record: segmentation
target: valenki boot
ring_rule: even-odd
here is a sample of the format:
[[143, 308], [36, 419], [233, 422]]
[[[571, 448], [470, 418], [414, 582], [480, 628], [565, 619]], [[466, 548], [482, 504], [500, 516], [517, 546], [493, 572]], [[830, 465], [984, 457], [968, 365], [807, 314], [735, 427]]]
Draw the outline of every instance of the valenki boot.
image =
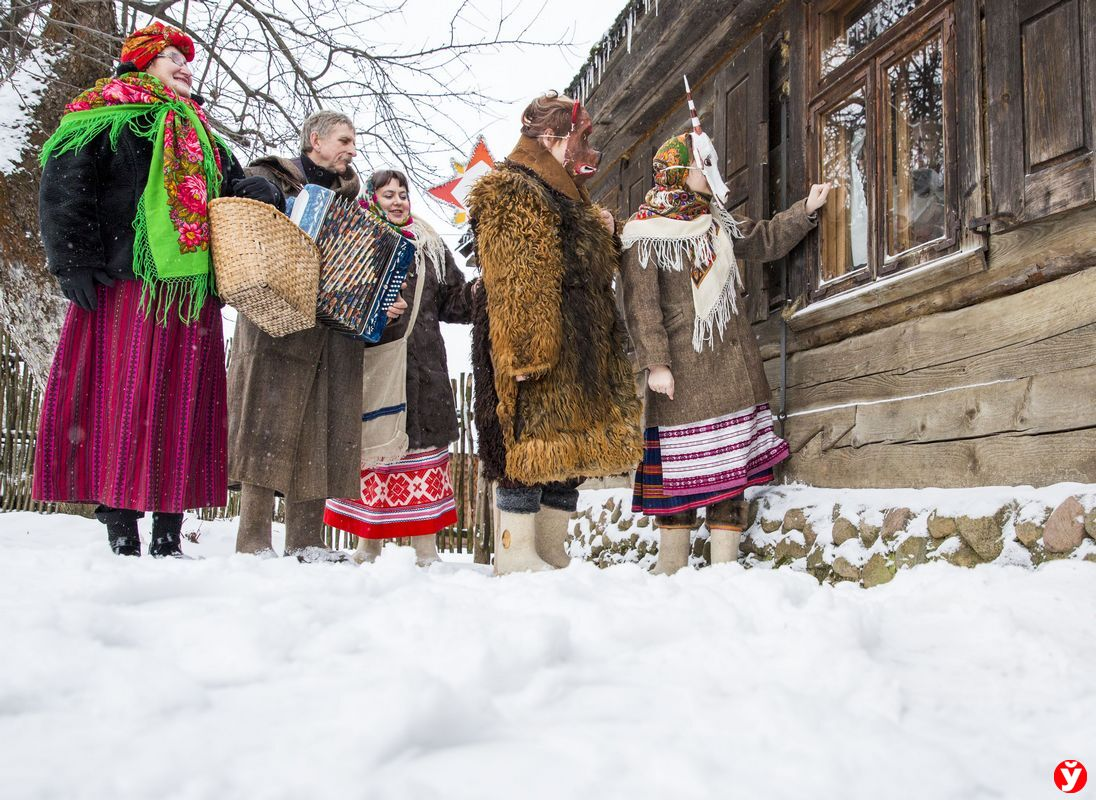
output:
[[149, 549], [149, 555], [156, 558], [171, 557], [182, 559], [189, 558], [181, 551], [181, 530], [183, 519], [183, 513], [170, 513], [154, 512], [153, 517], [152, 537]]
[[689, 557], [691, 550], [691, 540], [692, 526], [684, 525], [659, 525], [659, 546], [656, 564], [650, 573], [654, 575], [671, 575], [688, 566]]
[[358, 564], [371, 563], [375, 561], [379, 556], [383, 547], [383, 539], [371, 539], [363, 537], [359, 537], [356, 549], [351, 556], [351, 560]]
[[323, 517], [326, 500], [322, 498], [311, 500], [290, 502], [287, 497], [285, 505], [286, 527], [285, 556], [294, 556], [304, 563], [327, 562], [341, 562], [347, 560], [346, 554], [332, 550], [323, 542]]
[[536, 544], [536, 514], [500, 511], [495, 547], [495, 574], [501, 576], [509, 573], [526, 571], [539, 572], [553, 569], [552, 565], [541, 559], [537, 553]]
[[274, 556], [271, 537], [271, 531], [274, 497], [274, 490], [252, 484], [242, 484], [240, 494], [240, 510], [239, 525], [236, 542], [236, 552], [241, 553], [268, 556]]
[[569, 532], [570, 512], [542, 505], [540, 510], [535, 514], [535, 545], [538, 556], [544, 561], [556, 568], [564, 568], [569, 566], [571, 559], [566, 550], [566, 543]]
[[741, 528], [735, 526], [714, 524], [710, 524], [710, 552], [712, 565], [737, 562], [742, 532]]
[[737, 562], [742, 533], [745, 529], [748, 517], [748, 505], [742, 498], [732, 498], [715, 503], [707, 509], [707, 524], [711, 533], [710, 540], [711, 564]]
[[412, 537], [412, 543], [416, 556], [416, 564], [421, 567], [425, 567], [440, 560], [436, 543], [436, 535], [432, 534]]

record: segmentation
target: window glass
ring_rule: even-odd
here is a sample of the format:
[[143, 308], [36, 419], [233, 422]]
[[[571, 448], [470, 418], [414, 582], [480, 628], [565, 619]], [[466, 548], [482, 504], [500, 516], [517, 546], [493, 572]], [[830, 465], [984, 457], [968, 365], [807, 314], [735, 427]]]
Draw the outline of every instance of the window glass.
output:
[[821, 135], [821, 175], [835, 184], [828, 202], [823, 208], [821, 223], [821, 279], [826, 282], [868, 265], [869, 235], [867, 170], [868, 166], [866, 111], [864, 93], [861, 88], [841, 105], [822, 116]]
[[824, 76], [866, 47], [921, 3], [924, 0], [849, 0], [820, 15], [822, 40], [821, 71]]
[[941, 41], [936, 37], [891, 66], [886, 70], [888, 103], [887, 134], [887, 253], [894, 255], [944, 236], [946, 207], [943, 94], [943, 59]]

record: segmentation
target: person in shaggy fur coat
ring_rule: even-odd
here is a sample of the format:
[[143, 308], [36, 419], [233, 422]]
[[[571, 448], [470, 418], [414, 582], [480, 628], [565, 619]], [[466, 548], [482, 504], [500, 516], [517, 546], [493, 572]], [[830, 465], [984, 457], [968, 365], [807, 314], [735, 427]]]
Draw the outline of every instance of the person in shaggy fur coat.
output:
[[564, 546], [568, 520], [578, 501], [577, 485], [583, 478], [616, 474], [630, 470], [641, 456], [640, 407], [626, 355], [626, 333], [615, 302], [613, 281], [620, 265], [620, 248], [613, 214], [592, 204], [582, 183], [596, 172], [600, 154], [588, 144], [593, 122], [579, 102], [550, 93], [533, 100], [523, 114], [522, 134], [509, 158], [478, 181], [468, 200], [483, 289], [476, 298], [473, 314], [473, 360], [480, 453], [487, 477], [497, 482], [496, 501], [499, 517], [495, 564], [496, 574], [566, 566], [569, 560]]

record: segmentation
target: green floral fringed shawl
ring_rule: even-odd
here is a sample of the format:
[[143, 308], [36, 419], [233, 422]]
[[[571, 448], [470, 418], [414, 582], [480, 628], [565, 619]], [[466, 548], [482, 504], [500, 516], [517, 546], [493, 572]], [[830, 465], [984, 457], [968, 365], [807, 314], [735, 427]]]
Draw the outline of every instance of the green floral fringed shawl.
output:
[[148, 73], [137, 72], [102, 80], [70, 102], [56, 132], [45, 142], [40, 159], [42, 166], [53, 156], [80, 149], [109, 128], [111, 145], [115, 148], [123, 127], [153, 142], [153, 153], [147, 181], [134, 218], [133, 274], [143, 283], [143, 303], [148, 314], [161, 297], [156, 320], [163, 325], [173, 307], [186, 324], [196, 320], [208, 296], [216, 293], [210, 255], [208, 201], [219, 194], [221, 183], [221, 156], [217, 145], [225, 145], [211, 130], [202, 109], [190, 99], [182, 98]]

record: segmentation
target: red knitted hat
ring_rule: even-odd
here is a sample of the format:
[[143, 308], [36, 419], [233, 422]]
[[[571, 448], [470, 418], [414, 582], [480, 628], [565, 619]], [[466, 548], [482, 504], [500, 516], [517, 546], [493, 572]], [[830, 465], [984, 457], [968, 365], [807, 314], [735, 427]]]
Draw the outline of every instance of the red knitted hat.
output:
[[144, 71], [154, 58], [169, 46], [174, 46], [180, 50], [189, 62], [193, 60], [195, 52], [193, 39], [177, 28], [159, 22], [155, 22], [132, 33], [123, 43], [121, 57], [122, 62], [131, 62], [140, 70]]

